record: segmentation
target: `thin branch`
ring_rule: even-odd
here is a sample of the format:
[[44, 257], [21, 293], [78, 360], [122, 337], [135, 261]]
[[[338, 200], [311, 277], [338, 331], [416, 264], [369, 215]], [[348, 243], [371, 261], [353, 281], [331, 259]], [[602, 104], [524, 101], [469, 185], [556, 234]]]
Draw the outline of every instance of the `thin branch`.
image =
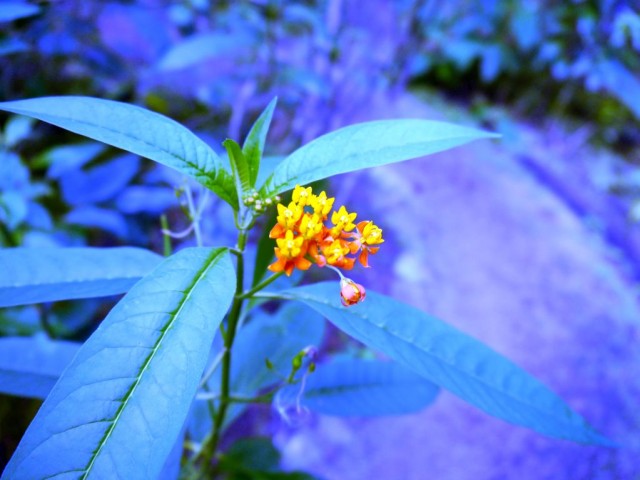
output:
[[236, 297], [238, 298], [245, 299], [252, 296], [252, 295], [261, 290], [276, 280], [283, 275], [283, 271], [274, 274], [269, 277], [255, 286], [249, 290]]

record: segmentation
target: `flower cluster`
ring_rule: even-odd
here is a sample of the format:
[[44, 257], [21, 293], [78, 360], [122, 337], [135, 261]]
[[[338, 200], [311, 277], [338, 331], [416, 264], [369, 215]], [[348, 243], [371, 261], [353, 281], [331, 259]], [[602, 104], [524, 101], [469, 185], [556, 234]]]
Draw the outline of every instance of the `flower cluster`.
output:
[[328, 265], [346, 270], [352, 269], [357, 259], [363, 266], [368, 267], [368, 255], [377, 253], [379, 244], [383, 243], [382, 230], [370, 221], [355, 222], [357, 214], [348, 212], [344, 206], [332, 211], [335, 198], [328, 197], [324, 191], [317, 195], [313, 194], [311, 187], [296, 186], [292, 195], [292, 201], [286, 206], [281, 203], [277, 204], [278, 213], [277, 222], [270, 232], [270, 237], [276, 240], [275, 254], [277, 259], [268, 269], [274, 272], [283, 271], [290, 276], [294, 268], [306, 270], [315, 264], [321, 267]]

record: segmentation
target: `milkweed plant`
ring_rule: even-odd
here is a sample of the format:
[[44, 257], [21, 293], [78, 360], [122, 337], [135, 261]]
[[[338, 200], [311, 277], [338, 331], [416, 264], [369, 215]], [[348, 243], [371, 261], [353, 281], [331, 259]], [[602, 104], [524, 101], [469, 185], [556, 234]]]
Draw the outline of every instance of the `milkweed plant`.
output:
[[[228, 162], [188, 129], [164, 116], [130, 104], [89, 97], [46, 97], [0, 103], [1, 110], [34, 118], [147, 158], [185, 174], [222, 199], [232, 208], [238, 237], [234, 245], [203, 246], [197, 223], [201, 211], [189, 203], [197, 245], [163, 256], [138, 248], [9, 248], [0, 250], [0, 307], [125, 294], [84, 344], [43, 338], [9, 337], [0, 339], [0, 350], [14, 360], [0, 369], [2, 393], [45, 399], [4, 471], [2, 479], [87, 478], [208, 478], [248, 467], [232, 462], [234, 453], [220, 439], [249, 403], [270, 403], [286, 419], [304, 410], [333, 415], [372, 416], [415, 412], [429, 405], [442, 387], [490, 415], [548, 436], [584, 443], [612, 445], [543, 384], [487, 346], [426, 313], [381, 294], [348, 278], [351, 269], [370, 267], [384, 251], [384, 226], [379, 219], [363, 219], [347, 205], [337, 205], [332, 193], [309, 184], [339, 174], [428, 155], [496, 135], [470, 128], [420, 119], [384, 120], [351, 125], [317, 138], [276, 163], [264, 159], [265, 142], [276, 102], [272, 101], [255, 122], [242, 145], [229, 138], [223, 143]], [[379, 355], [368, 357], [318, 355], [325, 320]], [[316, 283], [293, 281], [311, 269], [324, 269], [333, 280]], [[291, 473], [273, 474], [264, 478], [308, 478]]]

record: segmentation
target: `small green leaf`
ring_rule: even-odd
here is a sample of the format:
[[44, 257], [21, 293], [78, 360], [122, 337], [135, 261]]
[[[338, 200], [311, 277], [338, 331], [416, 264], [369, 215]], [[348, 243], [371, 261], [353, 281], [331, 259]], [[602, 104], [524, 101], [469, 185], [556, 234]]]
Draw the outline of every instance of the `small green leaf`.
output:
[[221, 198], [229, 204], [233, 209], [237, 211], [239, 207], [239, 202], [234, 178], [232, 174], [223, 169], [220, 169], [216, 178], [216, 184], [215, 188], [211, 187], [209, 188], [213, 191]]
[[250, 191], [252, 187], [251, 178], [248, 162], [239, 145], [233, 139], [226, 139], [223, 144], [227, 151], [232, 171], [239, 202], [242, 202], [242, 197]]
[[250, 172], [251, 186], [255, 186], [257, 180], [267, 135], [272, 118], [277, 102], [277, 97], [275, 97], [256, 120], [247, 136], [243, 145], [242, 150], [247, 160]]
[[443, 151], [481, 138], [494, 138], [499, 135], [470, 128], [437, 121], [412, 119], [367, 122], [348, 126], [322, 136], [296, 150], [279, 164], [262, 189], [264, 196], [271, 196], [293, 188], [296, 184], [305, 185], [317, 180], [339, 174], [411, 159]]
[[264, 276], [270, 263], [271, 263], [274, 256], [274, 240], [269, 237], [269, 233], [272, 227], [276, 222], [277, 212], [275, 208], [271, 208], [265, 217], [264, 228], [257, 243], [256, 252], [256, 259], [254, 265], [252, 284], [254, 286], [260, 282]]

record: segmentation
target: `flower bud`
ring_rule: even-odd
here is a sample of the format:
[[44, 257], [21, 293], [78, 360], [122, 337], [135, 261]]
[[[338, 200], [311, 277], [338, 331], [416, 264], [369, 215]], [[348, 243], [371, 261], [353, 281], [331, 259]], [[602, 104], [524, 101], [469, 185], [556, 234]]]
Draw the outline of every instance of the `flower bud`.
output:
[[318, 350], [315, 346], [311, 345], [306, 347], [302, 350], [302, 351], [307, 358], [311, 361], [313, 361], [317, 358], [318, 354]]
[[364, 300], [366, 295], [366, 289], [361, 285], [356, 283], [352, 280], [347, 278], [343, 278], [340, 282], [340, 291], [341, 301], [343, 306], [351, 306], [356, 304]]
[[302, 364], [302, 359], [304, 355], [304, 353], [300, 351], [292, 360], [292, 366], [295, 371], [299, 370], [301, 368]]

